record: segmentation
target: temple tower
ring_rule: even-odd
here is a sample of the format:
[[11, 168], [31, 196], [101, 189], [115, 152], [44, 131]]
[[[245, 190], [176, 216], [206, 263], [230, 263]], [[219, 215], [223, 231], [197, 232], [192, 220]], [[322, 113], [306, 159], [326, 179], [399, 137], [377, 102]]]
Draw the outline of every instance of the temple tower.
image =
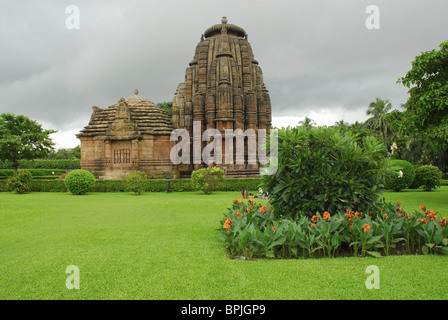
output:
[[[185, 128], [193, 140], [193, 121], [201, 121], [201, 132], [207, 129], [216, 129], [220, 131], [224, 140], [225, 129], [240, 129], [244, 131], [252, 128], [257, 135], [259, 129], [265, 129], [268, 135], [271, 124], [271, 104], [269, 94], [264, 84], [262, 71], [254, 57], [246, 32], [241, 28], [235, 25], [227, 23], [227, 18], [223, 17], [221, 23], [207, 29], [196, 47], [194, 57], [186, 71], [184, 83], [179, 84], [173, 100], [173, 110], [172, 119], [174, 128]], [[242, 165], [234, 164], [228, 165], [223, 161], [223, 168], [228, 176], [243, 177], [259, 175], [259, 165], [246, 163]], [[205, 165], [184, 165], [179, 169], [187, 173]], [[246, 160], [248, 153], [246, 144], [245, 151]], [[202, 148], [207, 144], [202, 141]], [[225, 150], [224, 144], [221, 150]], [[193, 148], [190, 149], [193, 154]]]

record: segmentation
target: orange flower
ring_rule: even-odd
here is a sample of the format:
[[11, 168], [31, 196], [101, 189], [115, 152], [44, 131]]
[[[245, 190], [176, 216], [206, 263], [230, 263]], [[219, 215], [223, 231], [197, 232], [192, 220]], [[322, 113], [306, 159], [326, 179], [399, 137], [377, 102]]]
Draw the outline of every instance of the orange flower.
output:
[[399, 206], [403, 205], [402, 204], [402, 203], [398, 201], [397, 204]]
[[259, 208], [259, 212], [262, 213], [266, 213], [266, 205], [263, 205], [263, 206]]
[[363, 227], [363, 231], [366, 232], [370, 230], [371, 226], [368, 224], [364, 224]]
[[435, 213], [435, 212], [431, 210], [427, 210], [425, 213], [425, 215], [429, 216], [429, 217], [434, 215]]
[[274, 227], [273, 225], [272, 231], [275, 231], [276, 229], [275, 225]]
[[348, 211], [350, 210], [346, 209], [346, 213], [344, 214], [348, 219], [349, 223], [350, 222], [352, 221], [353, 213], [355, 212], [351, 211]]
[[358, 212], [358, 210], [355, 214], [356, 217], [358, 217], [362, 216], [362, 212]]
[[350, 228], [352, 228], [353, 224], [352, 222], [350, 225]]
[[323, 218], [325, 220], [326, 220], [330, 218], [331, 216], [331, 214], [330, 213], [326, 211], [325, 213], [324, 211]]
[[248, 202], [252, 204], [255, 202], [251, 199], [249, 199]]
[[427, 220], [424, 218], [420, 218], [419, 221], [423, 224], [428, 224]]
[[227, 233], [229, 233], [231, 226], [232, 222], [229, 218], [225, 218], [226, 220], [223, 226], [223, 228], [227, 230]]
[[314, 215], [311, 220], [313, 223], [316, 223], [319, 218], [319, 216], [318, 215]]
[[358, 202], [354, 201], [351, 201], [352, 204], [356, 204]]
[[369, 216], [372, 217], [373, 217], [373, 211], [370, 211]]
[[251, 206], [250, 204], [250, 210], [254, 209], [253, 208], [252, 204]]
[[424, 205], [420, 205], [419, 207], [422, 211], [426, 211], [426, 207]]
[[447, 225], [447, 218], [445, 217], [443, 217], [441, 221], [440, 220], [439, 224], [441, 227], [446, 227]]
[[389, 218], [387, 214], [384, 214], [383, 216], [387, 221], [388, 219]]
[[235, 215], [241, 218], [242, 216], [239, 210], [237, 210], [236, 212], [235, 210]]
[[312, 224], [311, 223], [310, 227], [313, 228], [316, 226]]
[[239, 204], [240, 202], [238, 199], [234, 199], [233, 202], [235, 204]]

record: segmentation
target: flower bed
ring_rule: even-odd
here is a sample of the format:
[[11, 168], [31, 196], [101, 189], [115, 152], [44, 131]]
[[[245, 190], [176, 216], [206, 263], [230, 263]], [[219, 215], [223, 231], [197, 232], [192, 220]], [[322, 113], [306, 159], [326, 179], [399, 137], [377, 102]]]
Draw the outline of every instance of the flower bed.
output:
[[317, 213], [311, 218], [304, 216], [295, 220], [288, 218], [282, 218], [269, 203], [263, 205], [250, 199], [246, 202], [234, 200], [233, 204], [220, 223], [221, 229], [220, 236], [225, 243], [231, 257], [237, 257], [246, 259], [259, 258], [308, 258], [350, 256], [373, 256], [377, 257], [395, 254], [448, 254], [448, 239], [447, 218], [438, 216], [436, 212], [427, 209], [422, 204], [419, 211], [408, 213], [403, 210], [400, 203], [394, 204], [382, 202], [378, 203], [373, 203], [369, 212], [360, 212], [347, 208], [345, 212], [333, 214], [329, 212]]

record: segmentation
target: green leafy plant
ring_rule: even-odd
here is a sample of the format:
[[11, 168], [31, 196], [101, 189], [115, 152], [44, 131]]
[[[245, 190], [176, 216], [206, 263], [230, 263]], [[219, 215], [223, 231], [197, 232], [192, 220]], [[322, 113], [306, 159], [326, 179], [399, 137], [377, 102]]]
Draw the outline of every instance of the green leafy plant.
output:
[[136, 172], [132, 172], [127, 175], [124, 180], [125, 180], [126, 186], [128, 191], [136, 193], [140, 195], [145, 191], [147, 182], [148, 180], [145, 172], [138, 171]]
[[68, 173], [64, 180], [67, 188], [71, 193], [76, 195], [80, 195], [84, 194], [89, 191], [94, 187], [95, 183], [95, 179], [94, 175], [90, 172], [86, 170], [78, 169], [79, 170], [74, 170]]
[[217, 167], [209, 167], [201, 169], [192, 172], [191, 177], [191, 182], [193, 186], [196, 190], [201, 190], [206, 194], [210, 194], [214, 191], [218, 189], [222, 184], [224, 179], [224, 171]]
[[32, 175], [30, 171], [25, 169], [19, 169], [15, 171], [14, 172], [13, 177], [10, 178], [8, 182], [9, 190], [17, 192], [19, 194], [23, 194], [31, 191], [31, 189]]
[[342, 212], [348, 207], [358, 210], [377, 200], [378, 196], [382, 191], [384, 178], [385, 159], [384, 145], [372, 136], [368, 136], [361, 138], [349, 131], [342, 133], [338, 127], [322, 127], [305, 129], [304, 127], [287, 128], [278, 131], [278, 165], [276, 173], [272, 175], [264, 175], [262, 179], [262, 189], [268, 191], [271, 202], [281, 216], [295, 218], [305, 215], [311, 216], [318, 212]]

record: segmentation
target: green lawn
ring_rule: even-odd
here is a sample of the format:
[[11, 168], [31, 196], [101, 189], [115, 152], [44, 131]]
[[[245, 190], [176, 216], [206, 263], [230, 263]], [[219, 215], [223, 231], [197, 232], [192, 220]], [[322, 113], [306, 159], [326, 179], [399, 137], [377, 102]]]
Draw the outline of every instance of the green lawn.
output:
[[[150, 193], [139, 196], [123, 193], [100, 193], [77, 196], [61, 193], [34, 193], [23, 195], [0, 193], [0, 299], [255, 299], [448, 299], [448, 275], [446, 271], [448, 256], [396, 256], [384, 258], [348, 258], [293, 260], [266, 260], [248, 261], [227, 259], [222, 243], [218, 239], [217, 223], [234, 198], [239, 198], [239, 192], [220, 192], [209, 196], [196, 193]], [[448, 189], [444, 188], [431, 193], [417, 192], [386, 193], [387, 200], [402, 201], [407, 211], [423, 202], [428, 208], [447, 214], [448, 206]], [[366, 269], [370, 265], [377, 265], [380, 271], [380, 290], [370, 290], [365, 287]], [[80, 268], [80, 290], [68, 290], [65, 285], [68, 275], [65, 271], [70, 264]]]
[[421, 189], [417, 190], [405, 190], [401, 192], [386, 192], [384, 195], [387, 201], [395, 202], [400, 201], [404, 210], [411, 212], [415, 210], [421, 210], [417, 207], [422, 204], [426, 206], [429, 209], [437, 212], [442, 216], [446, 216], [448, 212], [448, 187], [441, 187], [430, 192], [426, 192]]

